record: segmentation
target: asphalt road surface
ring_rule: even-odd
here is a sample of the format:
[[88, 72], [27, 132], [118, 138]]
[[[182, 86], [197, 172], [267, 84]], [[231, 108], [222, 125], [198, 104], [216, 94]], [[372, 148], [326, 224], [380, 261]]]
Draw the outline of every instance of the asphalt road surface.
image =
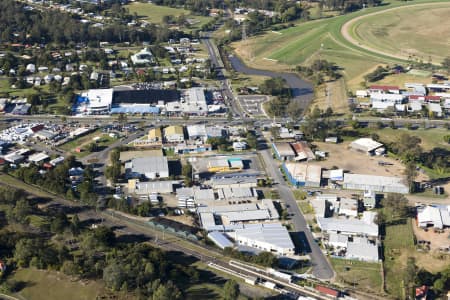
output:
[[310, 255], [312, 264], [313, 275], [318, 278], [324, 280], [330, 279], [334, 276], [334, 272], [328, 261], [320, 248], [314, 240], [306, 221], [299, 209], [294, 196], [290, 188], [285, 181], [277, 164], [273, 158], [270, 149], [260, 151], [260, 152], [264, 161], [268, 175], [276, 182], [280, 198], [285, 202], [289, 215], [293, 215], [292, 220], [291, 220], [294, 226], [294, 231], [303, 236], [299, 239], [304, 242], [303, 249]]

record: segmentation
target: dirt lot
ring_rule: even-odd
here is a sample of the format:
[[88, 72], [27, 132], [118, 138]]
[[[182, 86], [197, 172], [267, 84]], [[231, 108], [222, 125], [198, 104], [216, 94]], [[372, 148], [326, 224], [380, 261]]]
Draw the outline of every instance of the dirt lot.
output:
[[[350, 142], [346, 142], [335, 144], [319, 142], [315, 142], [319, 150], [327, 152], [328, 156], [326, 160], [318, 162], [316, 163], [324, 167], [329, 169], [335, 166], [354, 173], [385, 176], [399, 176], [403, 175], [404, 168], [400, 162], [387, 157], [371, 156], [349, 149]], [[393, 164], [388, 166], [382, 166], [378, 165], [379, 161], [387, 162]]]
[[431, 251], [436, 250], [438, 250], [442, 248], [449, 248], [450, 246], [450, 240], [448, 237], [450, 233], [450, 229], [445, 229], [444, 232], [440, 233], [434, 232], [434, 228], [430, 228], [426, 231], [422, 229], [417, 226], [413, 226], [414, 232], [415, 235], [418, 241], [422, 240], [431, 242], [430, 245], [430, 249]]

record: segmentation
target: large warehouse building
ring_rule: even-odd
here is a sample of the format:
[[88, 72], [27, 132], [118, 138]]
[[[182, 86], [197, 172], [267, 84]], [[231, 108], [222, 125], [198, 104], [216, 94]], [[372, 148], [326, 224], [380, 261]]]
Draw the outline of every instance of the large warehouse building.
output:
[[258, 224], [246, 225], [245, 228], [235, 230], [235, 232], [230, 234], [238, 244], [260, 250], [278, 254], [279, 255], [291, 255], [295, 254], [295, 247], [286, 228], [280, 223], [274, 223], [270, 224]]
[[350, 144], [350, 148], [354, 149], [354, 150], [366, 153], [369, 155], [380, 155], [384, 154], [385, 150], [384, 145], [370, 138], [361, 138], [354, 141]]
[[404, 183], [404, 179], [400, 177], [379, 176], [375, 175], [353, 174], [346, 173], [344, 176], [344, 188], [349, 189], [361, 190], [378, 192], [389, 193], [396, 193], [407, 194], [409, 191], [409, 187]]
[[165, 178], [169, 177], [169, 169], [168, 164], [167, 157], [157, 156], [151, 156], [145, 157], [135, 158], [125, 164], [126, 174], [127, 178], [139, 178], [144, 176], [149, 179], [161, 178]]
[[283, 172], [284, 171], [290, 183], [296, 187], [304, 186], [311, 187], [320, 187], [321, 181], [321, 167], [317, 165], [306, 164], [302, 163], [287, 162], [282, 165]]
[[126, 113], [155, 114], [164, 113], [171, 114], [206, 115], [208, 112], [208, 107], [203, 88], [196, 87], [181, 91], [176, 90], [156, 89], [141, 89], [125, 88], [103, 89], [92, 89], [85, 92], [78, 96], [73, 109], [74, 113], [79, 115], [88, 114], [107, 114]]

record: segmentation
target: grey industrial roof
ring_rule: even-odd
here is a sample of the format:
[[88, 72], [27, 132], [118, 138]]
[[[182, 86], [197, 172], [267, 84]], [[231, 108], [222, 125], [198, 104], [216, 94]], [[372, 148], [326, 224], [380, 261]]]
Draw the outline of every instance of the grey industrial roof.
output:
[[236, 198], [253, 198], [254, 196], [253, 191], [251, 188], [241, 187], [229, 188], [231, 187], [224, 187], [224, 188], [218, 190], [219, 196], [219, 198], [231, 199]]
[[204, 212], [199, 214], [202, 225], [204, 228], [208, 228], [212, 226], [216, 226], [215, 219], [213, 213], [208, 212]]
[[279, 143], [273, 143], [274, 146], [276, 150], [280, 156], [295, 156], [295, 154], [294, 150], [291, 146], [290, 143], [285, 142], [281, 142]]
[[285, 164], [286, 168], [294, 179], [298, 181], [307, 182], [320, 182], [321, 180], [321, 168], [319, 165], [315, 165], [300, 163], [296, 163], [288, 162], [286, 163]]
[[357, 242], [348, 242], [346, 256], [349, 258], [356, 258], [375, 261], [379, 259], [379, 255], [378, 246], [367, 241], [367, 239], [361, 239]]
[[378, 225], [371, 223], [365, 222], [364, 220], [354, 219], [348, 219], [326, 218], [318, 217], [317, 221], [322, 231], [347, 232], [353, 234], [359, 234], [371, 236], [378, 236], [379, 231], [378, 230]]
[[398, 177], [384, 176], [374, 175], [356, 174], [344, 173], [344, 184], [364, 184], [374, 186], [383, 186], [407, 188], [407, 186], [403, 182], [403, 177]]
[[243, 229], [237, 229], [234, 234], [238, 237], [242, 237], [256, 241], [264, 243], [271, 244], [279, 248], [286, 249], [294, 249], [295, 247], [286, 228], [279, 223], [274, 224], [257, 224], [261, 226], [247, 226]]
[[136, 184], [136, 188], [134, 192], [139, 195], [140, 194], [162, 193], [169, 193], [173, 191], [173, 182], [171, 181], [152, 181], [148, 182], [140, 182]]
[[131, 162], [131, 167], [132, 171], [140, 174], [144, 174], [148, 172], [154, 172], [158, 173], [163, 172], [167, 172], [169, 171], [167, 158], [166, 157], [154, 156], [149, 156], [151, 157], [134, 158]]
[[263, 199], [261, 202], [260, 208], [264, 207], [268, 210], [270, 215], [272, 219], [279, 219], [279, 216], [278, 211], [275, 207], [272, 200], [268, 199]]
[[229, 222], [239, 222], [250, 221], [263, 220], [270, 219], [271, 217], [268, 210], [266, 209], [259, 209], [261, 210], [247, 211], [238, 211], [224, 212], [220, 213], [221, 216], [226, 218]]
[[350, 146], [358, 149], [362, 149], [362, 148], [369, 152], [374, 151], [374, 150], [383, 146], [384, 145], [370, 138], [359, 138], [351, 143]]
[[208, 238], [209, 238], [219, 247], [223, 249], [227, 247], [233, 247], [233, 243], [222, 233], [217, 231], [213, 231], [208, 234]]
[[254, 203], [248, 203], [244, 204], [227, 205], [219, 206], [199, 207], [198, 210], [199, 213], [204, 212], [222, 213], [227, 212], [251, 211], [255, 211], [258, 210], [258, 206]]

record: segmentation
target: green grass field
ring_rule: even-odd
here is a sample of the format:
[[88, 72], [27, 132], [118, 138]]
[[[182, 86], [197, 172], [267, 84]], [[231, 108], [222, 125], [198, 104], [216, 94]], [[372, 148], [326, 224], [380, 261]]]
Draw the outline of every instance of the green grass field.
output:
[[[450, 149], [450, 145], [444, 141], [444, 136], [449, 135], [450, 133], [448, 130], [442, 128], [424, 129], [409, 130], [405, 129], [398, 129], [384, 128], [383, 130], [374, 130], [380, 137], [383, 142], [395, 142], [398, 138], [400, 134], [405, 133], [412, 136], [418, 136], [421, 140], [421, 144], [422, 148], [426, 151], [436, 147]], [[418, 120], [419, 124], [422, 121]]]
[[361, 290], [371, 291], [379, 294], [382, 290], [382, 286], [381, 267], [380, 263], [371, 263], [359, 261], [331, 258], [330, 260], [337, 275], [337, 280], [349, 286], [355, 287]]
[[380, 14], [368, 16], [360, 19], [353, 24], [351, 31], [359, 42], [372, 48], [382, 51], [411, 57], [426, 62], [431, 58], [433, 62], [441, 62], [446, 56], [450, 56], [450, 50], [447, 39], [443, 38], [436, 38], [437, 36], [448, 37], [450, 33], [450, 3], [432, 5], [426, 9], [422, 6], [413, 6], [394, 10]]
[[[81, 158], [91, 153], [87, 149], [88, 145], [94, 142], [93, 138], [100, 137], [100, 138], [97, 142], [98, 147], [101, 149], [108, 146], [113, 143], [117, 139], [111, 138], [108, 134], [103, 134], [98, 130], [95, 131], [66, 143], [59, 147], [63, 150], [70, 153], [79, 158]], [[80, 148], [84, 151], [80, 152], [75, 152], [75, 148]]]
[[[360, 76], [380, 64], [406, 62], [403, 60], [367, 50], [351, 43], [342, 36], [341, 29], [345, 23], [356, 17], [390, 8], [407, 5], [406, 2], [394, 1], [388, 5], [370, 8], [341, 16], [306, 22], [297, 22], [295, 26], [275, 33], [270, 31], [258, 36], [251, 38], [244, 42], [239, 42], [232, 44], [235, 51], [248, 65], [255, 67], [280, 70], [281, 69], [290, 70], [294, 65], [307, 64], [319, 58], [326, 59], [335, 63], [343, 69], [343, 74], [347, 80]], [[413, 4], [435, 2], [431, 0], [417, 0]]]
[[386, 288], [387, 292], [393, 296], [399, 299], [403, 297], [403, 287], [404, 269], [408, 255], [414, 254], [414, 234], [412, 226], [412, 219], [407, 218], [403, 219], [398, 219], [392, 213], [392, 209], [384, 208], [387, 224], [385, 227], [385, 235], [383, 243], [384, 247], [384, 264]]
[[136, 13], [141, 19], [146, 20], [152, 23], [161, 24], [163, 17], [171, 15], [177, 17], [183, 14], [189, 19], [194, 20], [193, 28], [200, 28], [204, 24], [208, 22], [212, 18], [208, 17], [194, 15], [189, 11], [184, 9], [178, 8], [174, 8], [165, 6], [161, 6], [149, 3], [135, 2], [125, 6], [129, 11], [132, 14]]
[[[30, 268], [26, 269], [18, 269], [11, 278], [19, 282], [23, 282], [25, 286], [16, 296], [22, 299], [35, 300], [39, 299], [54, 300], [58, 300], [62, 299], [69, 300], [89, 300], [96, 299], [97, 296], [107, 293], [103, 285], [95, 281], [84, 282], [74, 281], [69, 277], [57, 272], [40, 270]], [[127, 299], [132, 299], [131, 297]]]

